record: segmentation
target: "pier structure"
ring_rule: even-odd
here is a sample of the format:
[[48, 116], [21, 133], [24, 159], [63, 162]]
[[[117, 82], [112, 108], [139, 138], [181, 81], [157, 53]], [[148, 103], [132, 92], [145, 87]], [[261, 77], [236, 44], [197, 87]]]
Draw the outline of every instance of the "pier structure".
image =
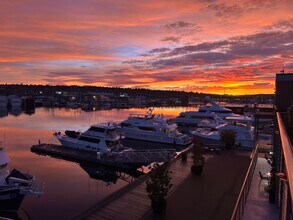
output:
[[195, 176], [191, 174], [190, 168], [192, 164], [192, 157], [191, 153], [187, 151], [187, 161], [183, 161], [178, 157], [167, 164], [170, 171], [171, 181], [173, 185], [167, 196], [167, 209], [164, 216], [154, 214], [151, 210], [151, 203], [146, 191], [146, 180], [150, 177], [147, 173], [133, 182], [104, 199], [83, 212], [74, 216], [73, 219], [111, 219], [116, 220], [139, 219], [210, 219], [229, 219], [232, 215], [233, 209], [236, 203], [244, 179], [251, 160], [250, 156], [251, 152], [237, 149], [232, 149], [234, 150], [217, 152], [212, 151], [205, 154], [206, 162], [202, 176]]
[[160, 149], [138, 150], [132, 150], [126, 151], [121, 154], [117, 153], [104, 154], [100, 154], [100, 152], [87, 151], [83, 150], [78, 150], [70, 148], [64, 147], [60, 145], [42, 143], [31, 147], [31, 151], [38, 154], [45, 155], [62, 158], [80, 163], [89, 163], [94, 164], [105, 165], [110, 167], [123, 168], [132, 168], [139, 167], [143, 165], [148, 165], [154, 162], [168, 162], [176, 156], [176, 149]]

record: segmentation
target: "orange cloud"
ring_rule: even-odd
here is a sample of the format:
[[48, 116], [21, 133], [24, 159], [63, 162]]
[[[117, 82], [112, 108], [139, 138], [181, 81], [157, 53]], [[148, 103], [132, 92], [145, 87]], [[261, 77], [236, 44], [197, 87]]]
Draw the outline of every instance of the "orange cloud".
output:
[[[9, 1], [5, 0], [1, 2], [0, 63], [0, 80], [4, 83], [39, 83], [114, 86], [144, 87], [158, 89], [174, 89], [207, 92], [242, 94], [253, 93], [273, 93], [274, 74], [284, 68], [288, 71], [293, 71], [292, 56], [292, 39], [293, 19], [292, 12], [293, 3], [289, 0], [250, 1], [246, 0], [237, 1], [225, 0], [206, 1], [200, 0], [165, 0], [137, 1], [133, 0], [123, 1], [112, 1], [76, 0], [70, 3], [64, 0], [41, 0]], [[53, 72], [55, 78], [50, 77]]]

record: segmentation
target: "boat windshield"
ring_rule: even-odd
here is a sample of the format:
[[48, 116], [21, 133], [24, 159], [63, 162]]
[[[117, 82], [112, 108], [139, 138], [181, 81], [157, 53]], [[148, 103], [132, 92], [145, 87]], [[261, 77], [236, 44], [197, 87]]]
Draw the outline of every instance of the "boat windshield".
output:
[[104, 133], [106, 129], [104, 128], [97, 127], [93, 126], [92, 126], [87, 130], [91, 131], [100, 132], [100, 133]]

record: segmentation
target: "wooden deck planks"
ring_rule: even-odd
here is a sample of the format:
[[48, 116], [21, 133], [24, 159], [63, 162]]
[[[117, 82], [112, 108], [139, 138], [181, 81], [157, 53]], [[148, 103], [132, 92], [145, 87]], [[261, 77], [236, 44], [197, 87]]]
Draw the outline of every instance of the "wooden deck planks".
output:
[[[136, 186], [132, 189], [121, 196], [115, 199], [106, 205], [94, 211], [87, 219], [109, 219], [113, 220], [117, 219], [121, 220], [126, 219], [139, 219], [147, 212], [148, 212], [151, 207], [151, 203], [146, 191], [146, 180]], [[169, 170], [173, 172], [169, 174], [172, 178], [172, 182], [173, 186], [170, 191], [169, 194], [176, 190], [176, 187], [180, 185], [190, 174], [190, 167], [192, 163], [191, 157], [189, 153], [187, 162], [182, 162], [181, 160], [177, 160], [170, 164]]]

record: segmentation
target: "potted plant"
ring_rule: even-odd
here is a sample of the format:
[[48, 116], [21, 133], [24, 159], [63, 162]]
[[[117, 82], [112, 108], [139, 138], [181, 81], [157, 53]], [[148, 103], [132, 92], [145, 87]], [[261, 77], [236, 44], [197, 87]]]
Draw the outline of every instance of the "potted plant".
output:
[[203, 156], [203, 145], [200, 143], [195, 139], [193, 140], [192, 153], [193, 165], [191, 167], [191, 172], [196, 175], [201, 175], [203, 170], [203, 167], [205, 162], [205, 158]]
[[224, 143], [225, 144], [225, 148], [228, 150], [230, 150], [235, 144], [236, 135], [234, 131], [232, 130], [223, 130], [220, 134], [220, 141]]
[[150, 199], [151, 199], [151, 206], [153, 210], [154, 213], [161, 213], [165, 212], [166, 206], [166, 200], [165, 198], [168, 192], [172, 186], [171, 179], [170, 175], [168, 174], [172, 171], [168, 171], [166, 166], [165, 164], [161, 165], [157, 164], [159, 163], [154, 163], [152, 167], [151, 168], [150, 175], [150, 179], [146, 181], [146, 190]]

